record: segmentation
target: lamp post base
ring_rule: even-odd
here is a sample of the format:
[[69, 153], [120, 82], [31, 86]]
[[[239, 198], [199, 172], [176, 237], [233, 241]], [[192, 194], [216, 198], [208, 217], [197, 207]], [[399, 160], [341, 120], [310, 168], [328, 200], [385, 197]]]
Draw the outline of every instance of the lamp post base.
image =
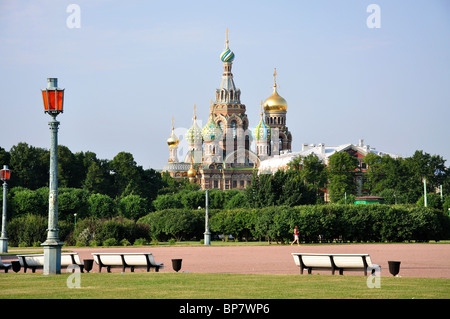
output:
[[61, 274], [61, 247], [65, 244], [60, 242], [54, 241], [48, 241], [48, 240], [41, 245], [44, 246], [44, 263], [43, 274], [48, 275]]
[[1, 251], [0, 252], [3, 253], [7, 253], [8, 251], [8, 238], [4, 237], [1, 237], [0, 240], [0, 247]]
[[204, 235], [204, 245], [210, 245], [211, 243], [210, 241], [211, 237], [211, 233], [209, 232], [205, 232]]

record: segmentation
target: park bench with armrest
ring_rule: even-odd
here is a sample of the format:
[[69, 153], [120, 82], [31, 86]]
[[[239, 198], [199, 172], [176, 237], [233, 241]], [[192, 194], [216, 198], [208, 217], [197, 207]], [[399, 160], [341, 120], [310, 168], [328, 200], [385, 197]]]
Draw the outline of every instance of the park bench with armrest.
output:
[[108, 272], [111, 272], [111, 267], [121, 268], [124, 273], [126, 268], [130, 268], [133, 273], [135, 268], [146, 268], [147, 272], [153, 267], [157, 273], [160, 269], [164, 269], [164, 263], [155, 263], [152, 253], [92, 253], [94, 260], [99, 266], [99, 272], [101, 272], [102, 268], [106, 267]]
[[364, 271], [364, 275], [367, 276], [367, 270], [371, 269], [372, 275], [376, 269], [381, 269], [380, 265], [373, 264], [369, 254], [324, 254], [302, 253], [292, 253], [295, 263], [300, 269], [300, 274], [303, 274], [304, 269], [306, 269], [310, 275], [312, 270], [331, 270], [334, 276], [336, 269], [342, 276], [344, 271]]
[[2, 259], [1, 258], [0, 256], [0, 269], [4, 269], [5, 273], [9, 272], [8, 271], [12, 266], [12, 264], [10, 263], [3, 263]]
[[[24, 269], [25, 273], [29, 267], [34, 274], [37, 268], [43, 268], [44, 264], [44, 254], [31, 254], [27, 255], [16, 255], [19, 259], [20, 264]], [[82, 273], [84, 268], [84, 263], [81, 262], [78, 253], [61, 253], [61, 267], [67, 267], [74, 264], [79, 266]]]

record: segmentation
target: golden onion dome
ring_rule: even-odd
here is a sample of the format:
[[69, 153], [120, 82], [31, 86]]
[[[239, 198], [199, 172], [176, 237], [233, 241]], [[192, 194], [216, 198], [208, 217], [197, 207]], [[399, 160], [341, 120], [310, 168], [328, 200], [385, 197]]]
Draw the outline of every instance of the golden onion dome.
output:
[[174, 134], [173, 132], [172, 135], [167, 139], [167, 143], [169, 147], [174, 147], [178, 145], [179, 144], [179, 140]]
[[192, 165], [190, 169], [189, 169], [187, 173], [188, 177], [196, 177], [197, 173], [197, 172], [193, 167]]
[[287, 111], [287, 103], [285, 99], [279, 95], [277, 91], [276, 86], [274, 86], [274, 89], [272, 95], [266, 99], [263, 105], [264, 109], [265, 112], [276, 111]]
[[169, 147], [174, 147], [178, 145], [180, 141], [179, 140], [177, 136], [175, 135], [174, 130], [174, 120], [172, 116], [172, 131], [171, 136], [167, 139], [167, 143]]

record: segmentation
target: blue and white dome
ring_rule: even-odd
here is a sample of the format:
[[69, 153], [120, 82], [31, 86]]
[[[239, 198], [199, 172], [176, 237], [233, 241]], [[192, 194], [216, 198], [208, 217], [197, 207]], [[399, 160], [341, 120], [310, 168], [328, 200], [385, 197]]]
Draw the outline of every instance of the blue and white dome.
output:
[[194, 117], [194, 122], [190, 129], [188, 129], [185, 135], [187, 142], [192, 144], [202, 142], [202, 133], [200, 128], [197, 124], [196, 119], [196, 117]]
[[233, 52], [227, 47], [221, 54], [220, 58], [222, 61], [223, 62], [232, 62], [234, 60], [235, 56]]
[[223, 134], [222, 130], [219, 125], [216, 124], [213, 119], [213, 115], [211, 114], [206, 125], [203, 127], [202, 131], [202, 135], [203, 139], [205, 142], [216, 141], [220, 140], [222, 138]]

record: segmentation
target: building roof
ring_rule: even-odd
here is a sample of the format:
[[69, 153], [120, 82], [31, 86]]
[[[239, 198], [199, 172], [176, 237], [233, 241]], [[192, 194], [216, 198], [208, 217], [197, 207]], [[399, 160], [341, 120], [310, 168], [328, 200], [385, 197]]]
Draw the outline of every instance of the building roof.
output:
[[378, 151], [368, 145], [365, 145], [361, 139], [357, 145], [349, 143], [336, 146], [327, 146], [323, 143], [315, 144], [303, 144], [301, 151], [280, 153], [280, 155], [274, 155], [260, 162], [259, 173], [274, 173], [279, 169], [286, 169], [289, 162], [294, 158], [298, 156], [305, 157], [309, 155], [314, 154], [327, 165], [328, 161], [328, 158], [335, 153], [353, 149], [364, 156], [369, 153], [373, 153], [381, 156], [386, 154], [393, 158], [397, 158], [401, 156], [393, 154]]

